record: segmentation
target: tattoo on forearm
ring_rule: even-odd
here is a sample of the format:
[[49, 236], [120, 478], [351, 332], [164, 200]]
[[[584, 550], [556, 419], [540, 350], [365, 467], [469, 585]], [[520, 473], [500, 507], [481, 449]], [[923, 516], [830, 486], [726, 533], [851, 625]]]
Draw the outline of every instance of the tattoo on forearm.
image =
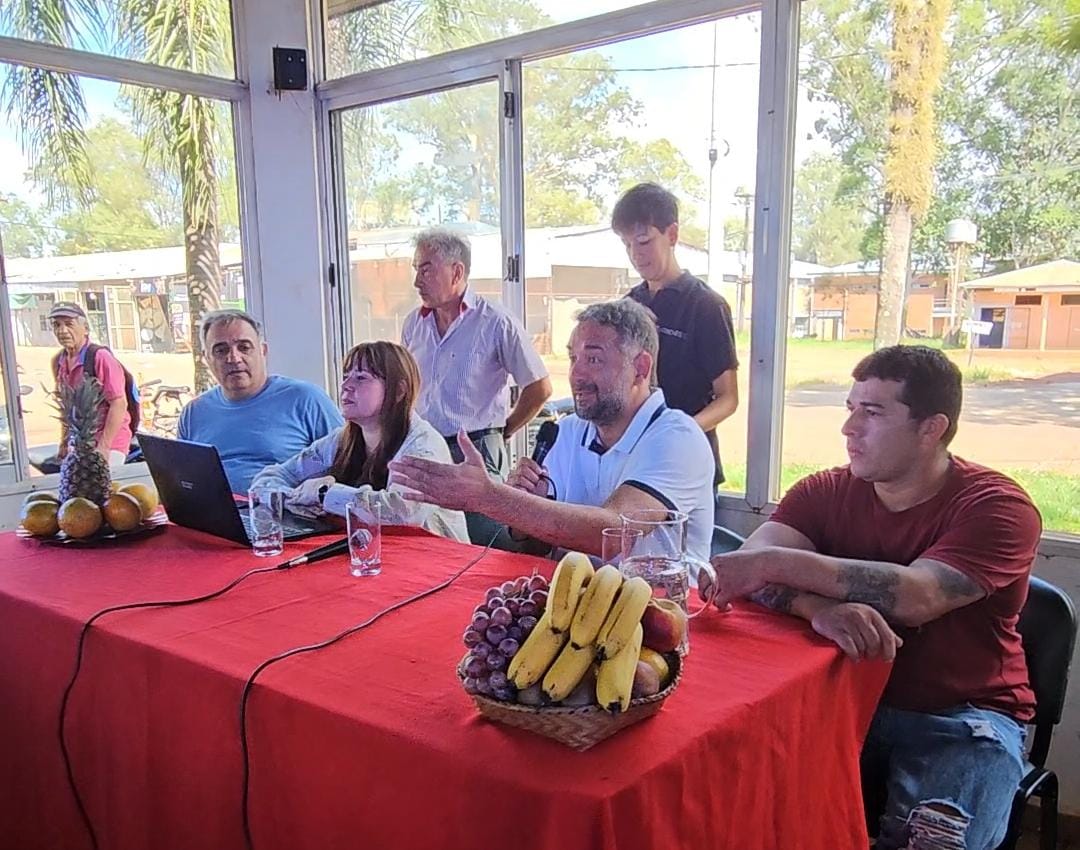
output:
[[799, 592], [794, 589], [783, 585], [770, 584], [750, 596], [751, 600], [761, 605], [783, 613], [792, 613], [792, 605]]
[[944, 596], [949, 599], [955, 599], [982, 595], [980, 588], [967, 576], [955, 569], [942, 564], [927, 563], [927, 568], [933, 573]]
[[896, 605], [896, 588], [901, 577], [893, 573], [857, 564], [845, 564], [840, 567], [838, 580], [843, 592], [844, 601], [868, 604], [887, 616], [892, 614]]

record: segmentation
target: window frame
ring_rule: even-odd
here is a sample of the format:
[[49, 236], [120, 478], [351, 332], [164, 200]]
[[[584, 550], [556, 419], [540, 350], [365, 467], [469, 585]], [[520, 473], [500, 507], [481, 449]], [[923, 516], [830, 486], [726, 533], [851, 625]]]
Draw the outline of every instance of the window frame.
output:
[[[165, 90], [211, 99], [228, 105], [231, 112], [240, 222], [241, 261], [249, 310], [256, 316], [262, 315], [263, 297], [252, 175], [254, 171], [251, 137], [251, 119], [247, 45], [243, 28], [245, 0], [233, 0], [231, 14], [235, 78], [231, 79], [95, 53], [78, 49], [0, 35], [0, 63], [37, 68], [115, 83]], [[57, 475], [31, 476], [28, 447], [20, 402], [17, 368], [3, 368], [9, 430], [11, 434], [12, 464], [4, 465], [0, 480], [0, 494], [23, 492], [31, 481], [35, 487], [52, 487], [59, 480]], [[3, 259], [0, 255], [0, 349], [5, 367], [17, 365]], [[146, 474], [145, 464], [133, 464], [118, 477], [124, 478]]]
[[[755, 199], [760, 225], [755, 231], [751, 344], [752, 369], [748, 410], [747, 485], [745, 494], [718, 492], [717, 502], [720, 507], [758, 514], [772, 510], [779, 479], [778, 457], [782, 420], [784, 338], [776, 332], [786, 306], [788, 267], [799, 0], [767, 0], [763, 3], [740, 0], [663, 0], [388, 67], [316, 82], [315, 90], [321, 116], [319, 131], [323, 178], [331, 189], [324, 196], [327, 276], [348, 268], [344, 212], [333, 199], [342, 196], [338, 164], [340, 134], [337, 117], [343, 109], [368, 106], [498, 78], [501, 98], [513, 97], [515, 111], [501, 122], [501, 225], [506, 268], [514, 258], [518, 269], [525, 269], [522, 123], [521, 119], [522, 65], [528, 62], [753, 12], [761, 14], [760, 64]], [[338, 286], [337, 304], [327, 317], [334, 339], [331, 374], [340, 369], [340, 353], [348, 347], [349, 287]], [[503, 278], [503, 303], [525, 322], [525, 280]], [[512, 448], [520, 455], [526, 451], [523, 433]], [[315, 66], [326, 75], [322, 55]], [[319, 38], [320, 52], [326, 40]]]

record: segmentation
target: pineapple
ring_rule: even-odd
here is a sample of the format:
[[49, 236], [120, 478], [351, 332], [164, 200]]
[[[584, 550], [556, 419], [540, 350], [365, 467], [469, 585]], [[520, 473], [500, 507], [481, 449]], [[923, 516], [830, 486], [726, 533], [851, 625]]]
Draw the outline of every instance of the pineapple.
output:
[[65, 423], [68, 436], [68, 451], [61, 464], [59, 488], [59, 497], [61, 504], [74, 497], [83, 497], [102, 507], [109, 497], [111, 479], [108, 462], [96, 449], [97, 437], [101, 422], [104, 397], [101, 385], [96, 379], [88, 378], [73, 389], [65, 385], [57, 393], [61, 420]]

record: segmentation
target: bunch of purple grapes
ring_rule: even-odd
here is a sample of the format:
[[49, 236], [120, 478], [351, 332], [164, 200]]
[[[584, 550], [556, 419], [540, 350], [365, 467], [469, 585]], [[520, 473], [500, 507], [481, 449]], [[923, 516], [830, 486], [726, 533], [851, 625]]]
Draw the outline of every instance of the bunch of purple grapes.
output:
[[470, 651], [464, 663], [464, 687], [469, 694], [480, 694], [504, 701], [515, 701], [516, 690], [506, 674], [508, 664], [537, 623], [545, 607], [548, 594], [548, 580], [538, 574], [507, 581], [488, 590], [482, 603], [475, 608], [471, 622], [463, 634], [463, 642]]

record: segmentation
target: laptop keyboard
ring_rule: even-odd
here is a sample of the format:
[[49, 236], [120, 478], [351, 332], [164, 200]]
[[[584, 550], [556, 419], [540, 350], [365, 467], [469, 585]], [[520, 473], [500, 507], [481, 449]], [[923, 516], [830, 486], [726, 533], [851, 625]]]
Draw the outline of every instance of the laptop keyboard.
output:
[[[291, 520], [289, 516], [284, 516], [282, 520], [282, 528], [285, 536], [310, 534], [313, 530], [313, 526], [299, 523], [295, 521]], [[250, 516], [247, 511], [241, 511], [240, 518], [245, 530], [250, 538], [254, 537]]]

